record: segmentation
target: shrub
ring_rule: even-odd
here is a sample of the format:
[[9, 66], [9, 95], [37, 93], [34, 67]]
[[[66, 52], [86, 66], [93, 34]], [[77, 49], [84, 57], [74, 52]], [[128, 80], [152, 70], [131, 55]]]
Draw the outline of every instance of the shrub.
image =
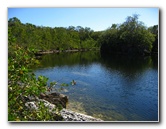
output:
[[[11, 121], [28, 121], [37, 120], [35, 121], [44, 120], [55, 120], [54, 116], [50, 113], [42, 103], [39, 105], [39, 109], [37, 111], [31, 110], [27, 110], [29, 109], [25, 106], [26, 100], [27, 96], [37, 96], [42, 93], [46, 92], [47, 80], [49, 79], [43, 76], [39, 76], [38, 79], [30, 69], [32, 66], [38, 64], [39, 62], [34, 58], [33, 49], [25, 48], [22, 47], [18, 45], [14, 42], [14, 37], [11, 37], [11, 32], [9, 29], [8, 40], [9, 47], [8, 50], [9, 50], [8, 57], [8, 120]], [[56, 116], [59, 116], [58, 112]]]

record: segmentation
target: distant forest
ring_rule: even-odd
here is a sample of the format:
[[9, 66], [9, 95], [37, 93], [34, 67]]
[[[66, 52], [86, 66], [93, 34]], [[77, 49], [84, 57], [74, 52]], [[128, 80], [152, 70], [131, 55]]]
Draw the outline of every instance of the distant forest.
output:
[[9, 30], [16, 39], [16, 41], [17, 43], [23, 45], [21, 46], [33, 47], [40, 50], [63, 50], [70, 49], [89, 48], [99, 48], [100, 46], [100, 44], [98, 42], [99, 34], [100, 36], [101, 32], [95, 32], [89, 28], [87, 27], [84, 28], [80, 26], [74, 27], [75, 26], [70, 26], [67, 28], [60, 27], [50, 28], [52, 27], [36, 26], [34, 25], [29, 23], [23, 24], [21, 22], [18, 18], [14, 17], [14, 18], [9, 19], [8, 24]]
[[66, 28], [62, 27], [56, 27], [54, 28], [41, 26], [37, 26], [29, 23], [23, 24], [18, 18], [14, 17], [8, 20], [8, 31], [15, 40], [16, 43], [24, 47], [30, 47], [34, 48], [38, 50], [56, 50], [89, 49], [100, 49], [102, 53], [109, 54], [113, 53], [124, 54], [139, 54], [143, 55], [147, 53], [158, 53], [158, 24], [148, 28], [144, 25], [145, 24], [137, 19], [139, 15], [135, 14], [132, 16], [128, 16], [125, 22], [121, 24], [113, 24], [107, 29], [103, 31], [93, 31], [91, 28], [87, 27], [84, 28], [80, 26], [74, 27], [75, 26], [70, 26]]

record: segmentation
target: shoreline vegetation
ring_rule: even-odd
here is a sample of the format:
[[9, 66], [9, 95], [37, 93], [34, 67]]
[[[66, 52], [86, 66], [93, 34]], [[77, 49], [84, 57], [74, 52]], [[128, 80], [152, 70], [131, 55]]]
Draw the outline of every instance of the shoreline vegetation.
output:
[[44, 50], [46, 51], [42, 50], [38, 50], [38, 51], [34, 53], [37, 57], [38, 56], [46, 54], [56, 53], [67, 52], [82, 52], [94, 50], [100, 50], [97, 48], [93, 48], [89, 49], [74, 49], [60, 50]]
[[[106, 57], [109, 57], [109, 55], [118, 54], [134, 56], [137, 55], [143, 56], [155, 54], [158, 54], [158, 25], [147, 28], [142, 22], [138, 21], [138, 15], [136, 14], [132, 16], [128, 16], [125, 22], [121, 24], [112, 24], [112, 26], [105, 30], [96, 32], [87, 27], [84, 28], [80, 26], [75, 27], [70, 25], [68, 28], [58, 27], [53, 28], [49, 27], [38, 26], [28, 23], [24, 24], [16, 17], [9, 19], [8, 24], [8, 52], [9, 50], [8, 57], [8, 121], [61, 121], [66, 120], [73, 121], [71, 120], [82, 121], [101, 121], [100, 119], [96, 119], [91, 117], [78, 114], [71, 111], [64, 109], [68, 99], [68, 97], [54, 92], [54, 96], [46, 95], [47, 88], [53, 86], [57, 83], [52, 81], [49, 85], [47, 84], [48, 78], [41, 76], [37, 77], [31, 72], [31, 67], [39, 64], [39, 60], [36, 59], [35, 56], [40, 56], [44, 54], [66, 52], [73, 52], [95, 50], [100, 50], [101, 54]], [[52, 103], [59, 102], [58, 104], [53, 105], [47, 100], [50, 96], [55, 101]], [[34, 102], [30, 102], [31, 98], [37, 98]], [[61, 103], [61, 99], [65, 99], [65, 102]], [[75, 116], [72, 120], [71, 116]], [[59, 98], [54, 97], [59, 95]], [[46, 98], [41, 100], [41, 97]], [[86, 117], [88, 119], [83, 119]]]
[[[93, 121], [102, 121], [101, 119], [92, 117], [92, 116], [87, 115], [73, 111], [66, 109], [66, 104], [67, 106], [68, 100], [69, 98], [63, 94], [58, 93], [56, 92], [50, 93], [46, 92], [48, 93], [43, 94], [45, 93], [40, 94], [39, 97], [35, 96], [36, 97], [26, 97], [26, 101], [27, 101], [25, 104], [26, 107], [31, 110], [35, 110], [37, 111], [39, 107], [38, 104], [38, 103], [43, 102], [47, 109], [48, 107], [49, 111], [53, 116], [55, 121], [84, 121], [88, 122]], [[58, 104], [60, 109], [59, 114], [61, 115], [57, 115], [56, 111], [54, 109]]]

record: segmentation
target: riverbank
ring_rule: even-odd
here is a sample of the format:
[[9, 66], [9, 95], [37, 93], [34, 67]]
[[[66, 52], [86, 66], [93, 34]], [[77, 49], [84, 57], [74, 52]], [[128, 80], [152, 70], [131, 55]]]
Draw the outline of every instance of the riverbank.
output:
[[37, 56], [40, 56], [41, 55], [54, 53], [67, 52], [81, 52], [95, 50], [100, 50], [97, 48], [93, 48], [89, 49], [84, 48], [80, 49], [74, 49], [60, 50], [45, 50], [47, 51], [40, 50], [34, 54]]
[[[54, 93], [46, 94], [42, 94], [38, 97], [30, 97], [26, 98], [27, 102], [26, 101], [25, 106], [31, 110], [33, 109], [34, 110], [38, 110], [39, 107], [38, 106], [40, 102], [43, 102], [45, 106], [49, 111], [50, 112], [52, 113], [55, 119], [55, 121], [82, 121], [89, 122], [94, 121], [92, 122], [97, 121], [102, 121], [101, 119], [95, 118], [94, 117], [83, 114], [73, 111], [66, 109], [66, 105], [68, 101], [68, 97], [62, 94], [55, 92]], [[56, 114], [58, 113], [54, 111], [55, 107], [58, 107], [60, 105], [62, 106], [62, 110], [59, 111], [60, 116]]]

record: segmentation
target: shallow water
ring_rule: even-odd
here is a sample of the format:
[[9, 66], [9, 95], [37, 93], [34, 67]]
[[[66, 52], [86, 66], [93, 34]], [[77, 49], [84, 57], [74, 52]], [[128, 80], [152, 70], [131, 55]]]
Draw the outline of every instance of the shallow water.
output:
[[[132, 58], [119, 56], [113, 56], [105, 58], [101, 57], [99, 52], [90, 51], [88, 52], [66, 53], [56, 54], [52, 54], [44, 55], [42, 58], [40, 67], [34, 69], [35, 75], [43, 75], [49, 78], [49, 81], [56, 81], [57, 83], [56, 90], [60, 88], [60, 92], [69, 96], [69, 102], [66, 108], [76, 111], [102, 119], [106, 121], [158, 121], [158, 62], [156, 57], [139, 57], [141, 58], [136, 57]], [[58, 86], [62, 83], [66, 83], [70, 86], [65, 86], [61, 88]], [[71, 85], [72, 80], [76, 81], [76, 85]]]

